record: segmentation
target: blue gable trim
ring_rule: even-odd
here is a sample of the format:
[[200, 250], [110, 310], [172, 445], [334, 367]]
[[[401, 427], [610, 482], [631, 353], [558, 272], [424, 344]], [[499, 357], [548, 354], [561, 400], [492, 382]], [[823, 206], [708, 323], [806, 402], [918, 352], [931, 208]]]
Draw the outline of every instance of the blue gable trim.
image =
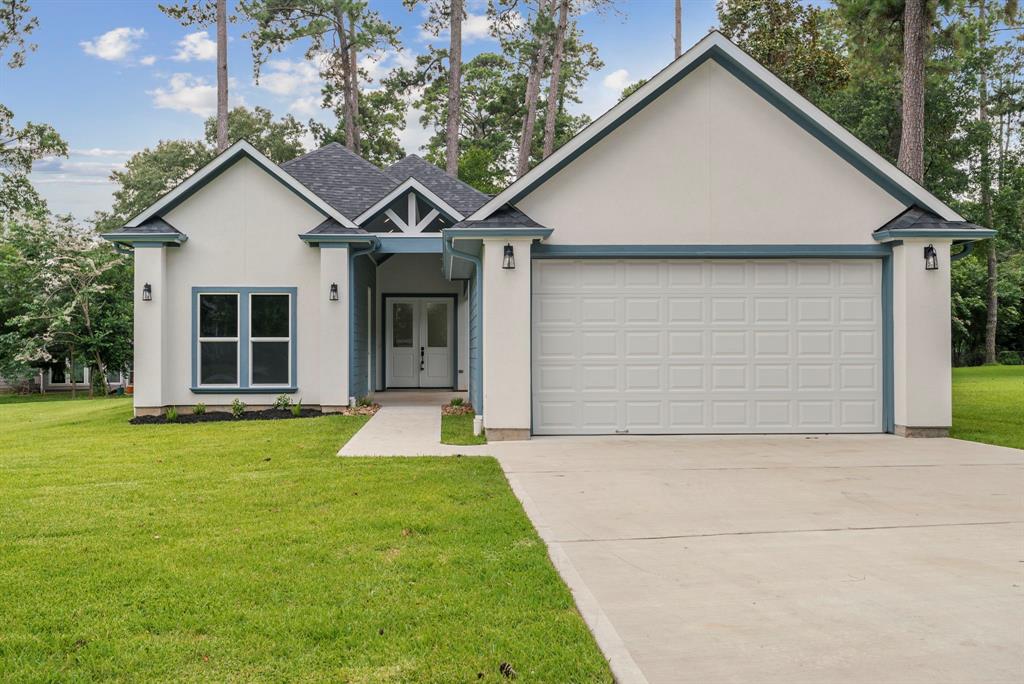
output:
[[441, 233], [420, 237], [390, 237], [386, 235], [377, 235], [377, 251], [385, 253], [399, 254], [404, 253], [427, 254], [441, 254], [443, 250], [443, 239]]

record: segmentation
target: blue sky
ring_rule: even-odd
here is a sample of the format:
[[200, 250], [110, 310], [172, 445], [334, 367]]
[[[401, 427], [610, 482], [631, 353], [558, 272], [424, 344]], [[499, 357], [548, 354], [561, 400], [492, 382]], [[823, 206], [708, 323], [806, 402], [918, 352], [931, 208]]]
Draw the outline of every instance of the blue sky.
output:
[[[214, 111], [215, 91], [213, 31], [182, 27], [158, 11], [155, 0], [32, 0], [32, 7], [41, 24], [32, 38], [40, 47], [19, 71], [0, 70], [0, 101], [14, 110], [17, 122], [34, 121], [53, 124], [73, 150], [67, 159], [41, 160], [31, 178], [56, 212], [70, 212], [82, 220], [109, 206], [113, 187], [106, 177], [132, 153], [165, 139], [201, 137], [204, 118]], [[611, 10], [591, 13], [579, 19], [586, 38], [597, 46], [605, 67], [592, 76], [582, 92], [580, 111], [596, 116], [615, 103], [623, 86], [639, 78], [649, 77], [673, 58], [673, 0], [618, 0]], [[241, 37], [247, 26], [238, 23], [229, 28], [229, 68], [232, 104], [263, 105], [279, 116], [290, 112], [301, 120], [332, 118], [319, 109], [319, 83], [315, 68], [303, 59], [304, 48], [297, 46], [275, 57], [267, 66], [258, 86], [254, 83], [248, 42]], [[432, 42], [446, 44], [447, 38], [436, 39], [422, 33], [422, 11], [407, 12], [399, 0], [371, 0], [371, 6], [401, 28], [402, 52], [377, 55], [377, 61], [363, 63], [372, 73], [385, 71], [398, 64], [410, 62]], [[485, 0], [466, 0], [470, 16], [464, 27], [464, 59], [497, 46], [486, 34]], [[684, 0], [684, 49], [699, 40], [715, 23], [714, 1]], [[412, 111], [402, 141], [407, 153], [417, 152], [427, 137]]]

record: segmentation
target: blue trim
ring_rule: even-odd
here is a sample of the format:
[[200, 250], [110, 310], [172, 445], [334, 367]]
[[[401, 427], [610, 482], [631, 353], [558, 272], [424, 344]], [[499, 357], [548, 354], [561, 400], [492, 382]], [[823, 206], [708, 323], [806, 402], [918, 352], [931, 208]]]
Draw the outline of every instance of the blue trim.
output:
[[422, 254], [441, 254], [443, 250], [443, 236], [439, 233], [423, 237], [389, 237], [383, 235], [377, 238], [377, 251], [395, 254], [407, 253]]
[[129, 245], [133, 247], [150, 247], [179, 246], [188, 240], [188, 237], [183, 234], [156, 234], [152, 233], [140, 234], [135, 234], [114, 232], [101, 234], [100, 237], [117, 245], [122, 244]]
[[[353, 370], [361, 365], [356, 360], [356, 342], [355, 337], [357, 329], [356, 322], [356, 258], [363, 256], [369, 256], [374, 250], [374, 244], [363, 250], [350, 250], [348, 256], [348, 291], [349, 301], [348, 324], [348, 362], [349, 396], [359, 397], [354, 393]], [[368, 387], [367, 394], [370, 391]]]
[[454, 247], [452, 236], [445, 236], [445, 249], [447, 254], [453, 258], [459, 258], [468, 262], [474, 266], [474, 275], [469, 304], [471, 310], [470, 317], [471, 326], [475, 328], [476, 351], [474, 347], [474, 335], [471, 329], [469, 354], [470, 362], [469, 399], [477, 415], [483, 415], [483, 380], [482, 375], [483, 353], [483, 285], [482, 260], [478, 256], [460, 251]]
[[[297, 287], [272, 287], [268, 286], [246, 287], [222, 286], [203, 287], [193, 286], [191, 290], [192, 309], [191, 316], [191, 379], [190, 390], [194, 393], [217, 394], [246, 393], [288, 393], [297, 391], [297, 354], [298, 350], [297, 311]], [[250, 386], [249, 369], [250, 319], [249, 312], [250, 294], [277, 293], [290, 295], [290, 362], [291, 384], [287, 386]], [[206, 387], [200, 386], [198, 380], [198, 319], [199, 315], [198, 298], [200, 294], [237, 294], [239, 301], [238, 339], [239, 372], [238, 385], [223, 387], [216, 386]]]
[[894, 328], [893, 305], [893, 260], [891, 252], [882, 257], [881, 303], [882, 307], [882, 338], [883, 408], [883, 431], [887, 433], [893, 433], [895, 429], [894, 410]]
[[989, 229], [978, 228], [972, 229], [918, 229], [908, 228], [906, 229], [880, 230], [873, 233], [873, 238], [877, 241], [915, 237], [941, 239], [952, 239], [983, 240], [995, 236], [996, 231]]
[[670, 258], [674, 259], [685, 258], [704, 259], [713, 258], [879, 258], [891, 253], [891, 248], [885, 244], [873, 245], [705, 245], [579, 245], [539, 244], [533, 246], [532, 257], [539, 259], [583, 258]]
[[377, 245], [377, 238], [369, 234], [317, 234], [305, 233], [297, 235], [300, 239], [305, 242], [311, 247], [329, 248], [333, 247], [342, 248], [347, 248], [350, 243]]
[[513, 238], [547, 238], [553, 233], [553, 229], [548, 228], [518, 227], [494, 228], [449, 228], [442, 231], [446, 238], [460, 239], [465, 238], [500, 238], [504, 237]]

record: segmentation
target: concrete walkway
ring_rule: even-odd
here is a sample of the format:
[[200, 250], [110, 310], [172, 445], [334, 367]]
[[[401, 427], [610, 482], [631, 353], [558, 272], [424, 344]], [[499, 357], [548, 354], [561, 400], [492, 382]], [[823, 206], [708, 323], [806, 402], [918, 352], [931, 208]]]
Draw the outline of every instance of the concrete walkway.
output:
[[338, 452], [338, 456], [412, 456], [477, 455], [489, 453], [486, 446], [461, 446], [445, 445], [440, 443], [441, 419], [441, 406], [456, 396], [464, 396], [464, 393], [445, 391], [418, 391], [400, 392], [391, 391], [376, 394], [375, 399], [382, 407]]

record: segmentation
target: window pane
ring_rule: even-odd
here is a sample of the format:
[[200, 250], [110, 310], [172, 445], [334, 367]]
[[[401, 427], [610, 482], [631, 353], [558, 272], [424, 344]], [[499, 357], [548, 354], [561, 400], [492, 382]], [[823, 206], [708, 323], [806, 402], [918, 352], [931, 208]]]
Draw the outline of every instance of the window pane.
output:
[[427, 346], [435, 348], [443, 348], [448, 346], [448, 327], [447, 304], [438, 302], [429, 302], [426, 304], [427, 324]]
[[68, 381], [67, 380], [64, 366], [56, 366], [51, 368], [51, 377], [50, 382], [53, 384], [62, 384]]
[[393, 346], [397, 348], [408, 348], [413, 346], [413, 339], [414, 317], [413, 304], [409, 303], [393, 303]]
[[74, 383], [85, 383], [85, 371], [86, 367], [85, 363], [80, 361], [76, 363], [76, 364], [73, 376], [74, 376]]
[[238, 380], [237, 373], [237, 342], [200, 342], [200, 359], [201, 364], [200, 375], [200, 384], [237, 384]]
[[237, 318], [238, 296], [234, 294], [204, 294], [199, 296], [200, 302], [200, 337], [236, 337], [238, 333], [237, 326]]
[[287, 342], [252, 342], [252, 384], [264, 384], [287, 385], [289, 378], [289, 359]]
[[289, 337], [289, 296], [284, 294], [273, 294], [269, 295], [253, 295], [251, 299], [251, 337]]

